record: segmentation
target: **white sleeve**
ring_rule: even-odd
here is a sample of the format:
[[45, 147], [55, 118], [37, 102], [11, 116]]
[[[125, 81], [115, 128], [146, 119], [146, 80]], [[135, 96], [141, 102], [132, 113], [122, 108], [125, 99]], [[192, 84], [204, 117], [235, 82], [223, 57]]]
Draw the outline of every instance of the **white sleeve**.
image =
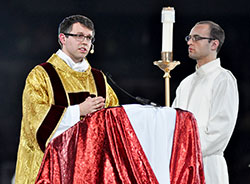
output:
[[234, 129], [236, 122], [238, 110], [238, 105], [239, 101], [238, 96], [238, 92], [236, 80], [232, 80], [232, 78], [227, 78], [216, 82], [213, 87], [212, 103], [210, 107], [210, 113], [208, 125], [204, 128], [199, 129], [200, 136], [203, 156], [207, 156], [213, 154], [222, 154], [226, 147], [229, 141]]
[[72, 105], [74, 106], [69, 106], [64, 114], [64, 115], [56, 131], [52, 137], [51, 140], [53, 139], [68, 129], [73, 126], [78, 122], [80, 121], [80, 112], [79, 105]]

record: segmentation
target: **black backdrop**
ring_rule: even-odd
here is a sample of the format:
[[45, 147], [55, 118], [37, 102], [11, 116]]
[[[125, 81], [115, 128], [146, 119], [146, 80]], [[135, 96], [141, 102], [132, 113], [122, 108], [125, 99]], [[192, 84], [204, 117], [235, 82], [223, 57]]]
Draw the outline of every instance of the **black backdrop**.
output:
[[[250, 49], [249, 45], [250, 37], [250, 2], [243, 0], [234, 1], [230, 0], [192, 0], [188, 1], [174, 0], [129, 0], [125, 1], [119, 0], [97, 1], [75, 0], [69, 1], [63, 0], [59, 1], [51, 0], [37, 1], [25, 0], [21, 1], [11, 0], [1, 4], [0, 9], [1, 20], [0, 33], [0, 76], [1, 80], [0, 111], [1, 122], [0, 133], [0, 183], [8, 183], [14, 171], [21, 119], [21, 108], [22, 92], [27, 74], [35, 65], [45, 61], [59, 48], [57, 41], [57, 31], [58, 25], [64, 17], [74, 14], [83, 14], [94, 20], [96, 32], [95, 54], [87, 56], [92, 66], [112, 74], [114, 80], [122, 87], [135, 96], [142, 96], [160, 104], [164, 106], [164, 85], [163, 72], [157, 67], [153, 65], [153, 61], [160, 59], [162, 26], [161, 21], [161, 11], [163, 7], [171, 6], [175, 8], [175, 17], [173, 45], [174, 60], [180, 60], [181, 64], [171, 72], [171, 101], [173, 100], [176, 87], [183, 78], [194, 71], [195, 61], [190, 60], [187, 56], [187, 47], [184, 38], [196, 22], [202, 20], [213, 20], [222, 26], [226, 33], [226, 39], [219, 56], [224, 67], [232, 71], [238, 81], [240, 100], [239, 114], [236, 127], [233, 136], [225, 153], [229, 168], [230, 183], [250, 183], [250, 147], [249, 143], [250, 135], [250, 92], [249, 56]], [[120, 104], [136, 103], [135, 101], [122, 93], [115, 87], [113, 87], [120, 100]]]

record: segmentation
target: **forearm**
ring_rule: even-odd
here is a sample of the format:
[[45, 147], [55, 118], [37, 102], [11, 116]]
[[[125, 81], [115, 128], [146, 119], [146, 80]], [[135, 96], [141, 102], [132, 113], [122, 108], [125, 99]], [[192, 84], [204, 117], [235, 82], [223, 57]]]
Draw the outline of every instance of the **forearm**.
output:
[[79, 105], [72, 105], [74, 106], [69, 106], [66, 110], [61, 120], [58, 125], [56, 130], [50, 140], [50, 141], [68, 129], [73, 126], [78, 122], [80, 121], [80, 112]]

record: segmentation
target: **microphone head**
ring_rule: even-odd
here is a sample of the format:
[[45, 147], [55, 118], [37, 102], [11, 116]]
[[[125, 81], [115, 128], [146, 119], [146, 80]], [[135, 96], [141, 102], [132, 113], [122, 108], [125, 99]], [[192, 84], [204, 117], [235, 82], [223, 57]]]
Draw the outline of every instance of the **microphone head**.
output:
[[93, 43], [90, 51], [91, 54], [95, 53], [94, 52], [94, 47]]

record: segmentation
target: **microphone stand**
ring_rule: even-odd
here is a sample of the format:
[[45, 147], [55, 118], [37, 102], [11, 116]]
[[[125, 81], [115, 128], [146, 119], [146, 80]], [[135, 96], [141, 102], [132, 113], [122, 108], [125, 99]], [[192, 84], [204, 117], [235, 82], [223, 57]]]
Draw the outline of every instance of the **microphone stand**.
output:
[[107, 76], [107, 77], [112, 83], [113, 84], [120, 90], [127, 95], [138, 102], [144, 105], [151, 105], [156, 107], [160, 107], [160, 105], [159, 105], [156, 103], [155, 103], [148, 99], [143, 98], [138, 96], [136, 97], [132, 95], [128, 92], [119, 86], [112, 78], [111, 74], [107, 72], [105, 75]]

